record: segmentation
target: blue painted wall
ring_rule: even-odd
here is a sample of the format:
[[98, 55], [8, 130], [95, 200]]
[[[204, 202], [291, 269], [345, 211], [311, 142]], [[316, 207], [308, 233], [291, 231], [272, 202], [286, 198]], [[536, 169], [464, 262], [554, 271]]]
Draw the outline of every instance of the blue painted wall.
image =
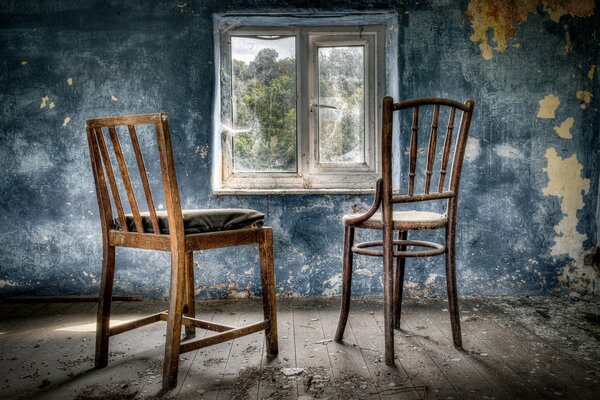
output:
[[[210, 185], [214, 79], [212, 14], [234, 11], [268, 12], [287, 11], [396, 11], [399, 18], [399, 85], [402, 98], [429, 96], [472, 97], [478, 102], [462, 181], [458, 239], [459, 288], [462, 293], [494, 294], [576, 292], [586, 295], [598, 294], [598, 270], [583, 261], [598, 241], [596, 213], [600, 164], [599, 72], [600, 62], [600, 12], [573, 7], [555, 18], [550, 2], [531, 1], [524, 19], [513, 13], [515, 31], [507, 34], [507, 48], [494, 42], [493, 35], [505, 28], [494, 24], [494, 13], [483, 17], [476, 5], [494, 4], [501, 13], [500, 1], [431, 1], [412, 5], [402, 1], [149, 1], [62, 1], [49, 2], [19, 1], [0, 3], [0, 296], [19, 294], [55, 295], [97, 293], [100, 272], [101, 242], [96, 201], [84, 134], [84, 119], [95, 116], [163, 111], [170, 115], [182, 200], [184, 207], [249, 207], [264, 211], [275, 232], [278, 292], [306, 296], [339, 294], [342, 228], [340, 218], [357, 205], [369, 206], [370, 196], [320, 195], [213, 197]], [[196, 255], [198, 297], [244, 296], [259, 289], [255, 250], [247, 249], [224, 252], [219, 250]], [[117, 292], [162, 297], [168, 293], [169, 258], [164, 254], [123, 250], [117, 252]], [[408, 289], [415, 295], [444, 294], [443, 259], [409, 262]], [[359, 258], [354, 283], [355, 293], [378, 294], [382, 292], [380, 260]], [[574, 121], [568, 140], [554, 130], [570, 116]], [[550, 118], [552, 105], [538, 103], [550, 94], [561, 101]], [[476, 26], [483, 26], [488, 41], [471, 38]], [[585, 5], [598, 8], [591, 0]]]

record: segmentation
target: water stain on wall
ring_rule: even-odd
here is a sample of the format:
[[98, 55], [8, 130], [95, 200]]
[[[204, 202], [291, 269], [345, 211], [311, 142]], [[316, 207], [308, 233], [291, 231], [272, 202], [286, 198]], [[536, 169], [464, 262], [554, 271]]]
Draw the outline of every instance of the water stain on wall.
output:
[[[470, 40], [479, 44], [480, 51], [484, 59], [489, 60], [493, 58], [493, 51], [506, 52], [508, 40], [515, 36], [517, 32], [516, 25], [526, 21], [529, 13], [536, 13], [538, 4], [542, 4], [544, 10], [554, 22], [558, 22], [563, 15], [570, 15], [580, 17], [587, 17], [593, 15], [596, 0], [542, 0], [509, 1], [501, 0], [470, 0], [466, 14], [471, 20], [473, 31]], [[568, 53], [571, 48], [568, 26], [565, 30], [565, 48]], [[492, 40], [487, 39], [490, 28], [493, 32]], [[496, 45], [493, 49], [492, 42]]]

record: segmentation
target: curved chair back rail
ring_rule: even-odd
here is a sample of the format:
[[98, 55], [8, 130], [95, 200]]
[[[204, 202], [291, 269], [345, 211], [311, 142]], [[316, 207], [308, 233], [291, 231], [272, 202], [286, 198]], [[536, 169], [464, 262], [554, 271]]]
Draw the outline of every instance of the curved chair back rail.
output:
[[[349, 312], [353, 254], [382, 257], [383, 266], [385, 355], [385, 362], [389, 365], [394, 363], [393, 329], [400, 327], [402, 293], [406, 258], [435, 256], [445, 254], [446, 277], [451, 324], [454, 344], [458, 347], [462, 345], [456, 287], [455, 247], [456, 215], [460, 178], [475, 101], [469, 99], [464, 102], [443, 98], [421, 98], [394, 103], [392, 97], [385, 97], [383, 101], [381, 152], [381, 177], [376, 183], [374, 200], [369, 210], [361, 214], [345, 215], [343, 219], [345, 232], [342, 271], [342, 305], [335, 340], [341, 343]], [[441, 244], [420, 240], [408, 239], [409, 231], [445, 229], [445, 243]], [[400, 155], [403, 166], [392, 161], [394, 122], [399, 121], [401, 147], [404, 139], [408, 142], [406, 160]], [[444, 209], [441, 213], [424, 211], [394, 211], [395, 203], [403, 210], [412, 202], [440, 202]], [[355, 232], [357, 228], [382, 230], [382, 240], [355, 243]], [[425, 139], [427, 144], [425, 150], [420, 144], [420, 128], [426, 126]], [[394, 176], [401, 172], [400, 190], [393, 190]]]
[[[165, 390], [176, 385], [179, 354], [265, 330], [267, 354], [274, 356], [278, 351], [274, 272], [273, 236], [271, 227], [263, 227], [264, 215], [255, 210], [237, 209], [202, 209], [182, 210], [167, 115], [163, 113], [145, 114], [95, 118], [86, 121], [86, 129], [100, 215], [103, 241], [103, 254], [102, 273], [97, 319], [95, 364], [98, 369], [108, 364], [109, 337], [159, 321], [166, 321], [167, 325], [162, 385]], [[264, 320], [247, 326], [234, 327], [195, 318], [195, 285], [193, 251], [242, 245], [258, 244], [263, 304]], [[171, 262], [169, 310], [110, 328], [111, 303], [115, 271], [115, 247], [127, 247], [171, 252]], [[138, 135], [140, 125], [150, 126], [156, 136], [157, 154], [149, 161], [160, 164], [160, 177], [167, 211], [157, 211]], [[219, 332], [206, 338], [194, 339], [196, 327]], [[137, 173], [131, 173], [127, 165], [137, 165]], [[134, 188], [143, 193], [143, 200], [138, 199]], [[181, 340], [182, 326], [185, 326], [185, 341]], [[139, 211], [144, 202], [148, 211]]]

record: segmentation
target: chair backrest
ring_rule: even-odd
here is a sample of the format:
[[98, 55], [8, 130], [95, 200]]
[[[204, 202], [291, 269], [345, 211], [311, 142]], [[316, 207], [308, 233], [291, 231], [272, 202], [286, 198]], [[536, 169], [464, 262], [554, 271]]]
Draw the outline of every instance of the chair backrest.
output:
[[[459, 183], [466, 144], [475, 101], [469, 99], [462, 103], [454, 100], [442, 98], [423, 98], [394, 103], [392, 97], [386, 97], [383, 102], [382, 145], [382, 200], [384, 205], [388, 204], [443, 199], [450, 199], [452, 209], [459, 187]], [[393, 169], [392, 164], [392, 142], [394, 113], [406, 115], [398, 115], [400, 121], [410, 121], [410, 146], [408, 150], [408, 172], [407, 187], [395, 195], [392, 190]], [[429, 131], [427, 151], [419, 152], [419, 127], [426, 124]], [[422, 172], [420, 179], [416, 179], [420, 168]], [[426, 116], [431, 115], [431, 119], [424, 120]], [[422, 153], [421, 162], [419, 162], [419, 153]], [[458, 121], [458, 128], [454, 128]], [[440, 133], [437, 129], [441, 126]]]
[[[89, 148], [97, 195], [103, 232], [115, 229], [115, 218], [112, 210], [116, 210], [120, 230], [126, 232], [130, 231], [126, 219], [124, 199], [128, 201], [137, 233], [146, 233], [142, 221], [138, 199], [134, 187], [142, 187], [152, 227], [153, 234], [161, 235], [157, 212], [150, 185], [136, 126], [149, 125], [154, 127], [168, 219], [170, 234], [183, 232], [182, 215], [167, 115], [162, 113], [95, 118], [86, 120], [86, 128]], [[124, 135], [129, 135], [132, 151], [125, 154], [121, 140]], [[127, 163], [128, 157], [135, 158], [138, 173], [130, 173]], [[119, 173], [121, 186], [117, 182], [117, 169]], [[110, 159], [116, 160], [116, 169]], [[111, 146], [106, 145], [109, 141]]]

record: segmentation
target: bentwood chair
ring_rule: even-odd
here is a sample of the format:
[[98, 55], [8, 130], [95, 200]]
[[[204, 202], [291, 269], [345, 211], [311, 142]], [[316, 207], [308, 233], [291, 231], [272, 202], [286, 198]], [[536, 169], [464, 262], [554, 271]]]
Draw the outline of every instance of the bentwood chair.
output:
[[[277, 326], [275, 302], [273, 245], [272, 228], [263, 226], [264, 215], [254, 210], [240, 209], [207, 209], [182, 210], [181, 207], [167, 115], [157, 113], [99, 118], [87, 120], [86, 129], [99, 209], [103, 241], [103, 262], [97, 321], [95, 366], [100, 369], [108, 364], [109, 337], [158, 321], [167, 321], [162, 386], [166, 389], [176, 386], [179, 354], [265, 330], [267, 354], [274, 357], [278, 352]], [[241, 328], [195, 319], [195, 293], [193, 259], [193, 251], [258, 243], [261, 275], [264, 320]], [[115, 247], [126, 247], [171, 252], [170, 297], [168, 310], [114, 327], [109, 326], [115, 266]], [[138, 134], [142, 132], [156, 137], [166, 211], [156, 211]], [[144, 193], [148, 211], [140, 212], [135, 188]], [[218, 332], [202, 339], [194, 339], [196, 327]], [[134, 155], [139, 174], [130, 174], [126, 160], [133, 164]], [[122, 194], [123, 188], [131, 213], [126, 213]], [[119, 180], [110, 159], [115, 160], [120, 174]], [[129, 146], [122, 145], [122, 136], [129, 136]], [[185, 325], [185, 339], [181, 339], [182, 325]], [[109, 149], [107, 136], [110, 140], [112, 153]], [[133, 150], [125, 153], [125, 148]]]
[[[474, 104], [474, 100], [468, 100], [463, 103], [445, 98], [424, 98], [395, 103], [391, 97], [386, 97], [383, 101], [382, 134], [382, 177], [377, 181], [374, 202], [367, 212], [360, 214], [351, 214], [343, 216], [344, 234], [341, 311], [335, 338], [341, 344], [348, 317], [350, 303], [353, 254], [383, 257], [385, 364], [394, 365], [394, 327], [399, 330], [405, 265], [405, 259], [411, 257], [427, 257], [445, 254], [446, 281], [453, 341], [456, 347], [462, 346], [457, 295], [455, 255], [455, 240], [458, 194], [461, 171]], [[411, 135], [408, 161], [407, 190], [403, 194], [393, 191], [392, 144], [394, 113], [400, 114], [398, 121], [410, 120], [409, 111], [412, 111]], [[419, 153], [418, 135], [421, 115], [431, 113], [431, 123], [425, 162], [418, 163], [417, 157]], [[443, 244], [421, 240], [408, 240], [408, 231], [444, 229], [445, 239]], [[394, 205], [398, 204], [406, 208], [411, 202], [440, 202], [444, 212], [408, 210], [394, 210]], [[382, 240], [355, 243], [355, 228], [382, 230]], [[447, 116], [446, 132], [439, 135], [444, 144], [438, 147], [438, 125], [441, 115]], [[424, 166], [424, 173], [417, 182], [423, 181], [423, 192], [415, 189], [416, 168], [418, 164]], [[457, 113], [461, 114], [459, 127], [455, 135], [454, 128]], [[448, 187], [446, 183], [447, 171], [451, 171]], [[437, 184], [431, 180], [436, 170]], [[396, 258], [396, 269], [394, 277], [393, 264]], [[441, 154], [436, 160], [436, 152]], [[393, 238], [397, 231], [397, 239]]]

